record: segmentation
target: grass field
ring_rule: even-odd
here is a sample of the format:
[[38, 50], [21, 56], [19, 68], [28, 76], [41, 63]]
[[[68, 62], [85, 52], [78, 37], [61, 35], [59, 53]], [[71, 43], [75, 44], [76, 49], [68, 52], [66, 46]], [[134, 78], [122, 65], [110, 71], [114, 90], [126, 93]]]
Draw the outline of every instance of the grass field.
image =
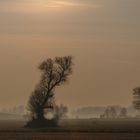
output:
[[23, 127], [25, 123], [26, 122], [18, 121], [0, 121], [0, 140], [140, 140], [140, 120], [127, 119], [111, 120], [91, 119], [87, 120], [66, 120], [60, 121], [60, 126], [56, 128], [42, 129], [26, 129]]

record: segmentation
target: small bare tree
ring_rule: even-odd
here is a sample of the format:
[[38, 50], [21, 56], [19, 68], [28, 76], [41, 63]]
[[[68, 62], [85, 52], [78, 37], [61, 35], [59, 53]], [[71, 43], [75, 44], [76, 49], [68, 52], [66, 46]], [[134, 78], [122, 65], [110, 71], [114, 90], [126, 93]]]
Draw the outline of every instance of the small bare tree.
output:
[[117, 117], [122, 118], [127, 118], [127, 109], [126, 108], [122, 108], [120, 111], [119, 116]]
[[111, 107], [107, 107], [103, 115], [99, 116], [102, 118], [111, 119], [109, 118], [113, 119], [117, 117], [117, 115], [116, 108], [113, 106], [109, 106]]
[[56, 113], [54, 114], [56, 119], [65, 118], [67, 118], [68, 108], [62, 104], [60, 106], [56, 106], [54, 112]]
[[40, 64], [39, 69], [42, 71], [40, 83], [37, 85], [34, 91], [30, 97], [29, 100], [28, 104], [28, 108], [31, 113], [32, 117], [32, 119], [37, 120], [42, 120], [46, 118], [44, 116], [46, 111], [45, 110], [49, 108], [49, 109], [53, 108], [54, 95], [56, 87], [60, 86], [66, 82], [68, 81], [68, 77], [72, 74], [72, 65], [73, 65], [71, 56], [67, 56], [63, 57], [57, 57], [54, 59], [48, 59], [44, 61]]

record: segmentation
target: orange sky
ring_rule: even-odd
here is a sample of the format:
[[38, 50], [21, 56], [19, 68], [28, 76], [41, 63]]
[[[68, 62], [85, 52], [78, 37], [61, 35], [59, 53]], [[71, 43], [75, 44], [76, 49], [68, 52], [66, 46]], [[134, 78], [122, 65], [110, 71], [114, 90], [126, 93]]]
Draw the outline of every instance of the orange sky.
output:
[[22, 104], [26, 104], [29, 96], [39, 79], [39, 72], [37, 68], [38, 65], [43, 59], [56, 56], [73, 55], [75, 64], [74, 68], [74, 72], [68, 84], [65, 85], [56, 90], [56, 99], [57, 103], [63, 103], [72, 108], [82, 106], [89, 106], [118, 104], [125, 105], [131, 104], [132, 98], [132, 89], [135, 87], [140, 85], [140, 66], [139, 62], [140, 58], [139, 51], [140, 53], [140, 43], [139, 39], [140, 35], [139, 2], [138, 0], [85, 0], [47, 0], [49, 1], [41, 0], [6, 0], [4, 1], [0, 1], [0, 63], [0, 107], [7, 107]]

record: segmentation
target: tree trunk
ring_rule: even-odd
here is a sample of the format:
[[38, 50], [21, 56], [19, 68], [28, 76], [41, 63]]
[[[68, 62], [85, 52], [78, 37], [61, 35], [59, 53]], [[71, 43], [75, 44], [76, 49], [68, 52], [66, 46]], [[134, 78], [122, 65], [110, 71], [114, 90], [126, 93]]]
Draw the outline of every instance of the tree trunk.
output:
[[45, 119], [44, 115], [44, 111], [42, 107], [41, 109], [38, 110], [37, 114], [36, 118], [37, 116], [37, 120], [44, 120]]

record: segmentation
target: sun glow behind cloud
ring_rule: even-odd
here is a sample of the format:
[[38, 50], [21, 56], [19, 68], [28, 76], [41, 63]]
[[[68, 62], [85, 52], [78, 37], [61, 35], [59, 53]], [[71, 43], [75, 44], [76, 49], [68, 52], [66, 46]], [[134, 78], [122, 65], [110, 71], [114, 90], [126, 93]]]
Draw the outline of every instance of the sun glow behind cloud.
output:
[[74, 6], [80, 6], [80, 4], [73, 2], [61, 0], [55, 0], [51, 1], [52, 0], [48, 1], [47, 5], [45, 6], [50, 7], [61, 7]]
[[46, 12], [46, 11], [51, 9], [56, 10], [64, 9], [69, 7], [84, 6], [84, 5], [78, 2], [76, 2], [73, 0], [19, 0], [21, 1], [11, 0], [12, 1], [7, 0], [7, 1], [0, 2], [0, 11], [7, 12], [7, 11], [14, 12], [28, 12], [26, 13], [32, 12], [30, 13], [35, 12]]

